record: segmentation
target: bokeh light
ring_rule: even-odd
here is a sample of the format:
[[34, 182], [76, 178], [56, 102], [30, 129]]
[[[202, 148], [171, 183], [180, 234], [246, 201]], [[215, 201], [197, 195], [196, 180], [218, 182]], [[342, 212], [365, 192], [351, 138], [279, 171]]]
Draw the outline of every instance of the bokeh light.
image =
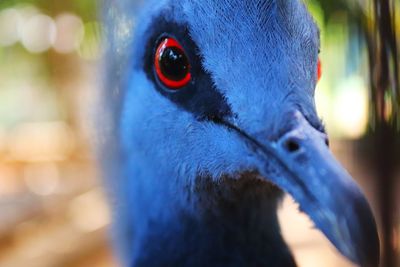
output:
[[19, 27], [22, 21], [21, 15], [20, 14], [17, 10], [13, 8], [8, 8], [10, 9], [5, 9], [1, 11], [0, 12], [0, 46], [9, 46], [13, 45], [19, 41]]
[[57, 30], [57, 37], [54, 44], [54, 49], [59, 53], [69, 53], [73, 52], [79, 48], [84, 37], [85, 32], [84, 31], [84, 26], [81, 18], [76, 15], [69, 13], [65, 13], [58, 15], [55, 19], [56, 26]]
[[35, 14], [29, 18], [24, 21], [21, 27], [20, 31], [21, 37], [21, 41], [24, 47], [30, 52], [34, 53], [38, 53], [43, 52], [49, 49], [54, 43], [56, 39], [57, 33], [57, 28], [53, 19], [47, 15], [41, 14]]
[[335, 123], [337, 126], [339, 131], [343, 136], [356, 139], [361, 137], [366, 131], [368, 120], [368, 94], [367, 87], [361, 78], [354, 76], [343, 81], [336, 90], [338, 92], [334, 100], [334, 113]]

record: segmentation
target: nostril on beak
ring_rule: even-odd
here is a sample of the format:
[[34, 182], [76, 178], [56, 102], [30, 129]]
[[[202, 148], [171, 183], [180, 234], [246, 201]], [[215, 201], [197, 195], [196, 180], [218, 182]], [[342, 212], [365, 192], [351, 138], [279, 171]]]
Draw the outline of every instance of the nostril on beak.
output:
[[300, 150], [300, 146], [298, 142], [297, 141], [297, 140], [291, 138], [287, 140], [286, 140], [284, 144], [285, 149], [289, 152], [291, 153], [298, 152], [296, 151]]
[[330, 147], [330, 143], [328, 138], [325, 138], [325, 143], [328, 148]]

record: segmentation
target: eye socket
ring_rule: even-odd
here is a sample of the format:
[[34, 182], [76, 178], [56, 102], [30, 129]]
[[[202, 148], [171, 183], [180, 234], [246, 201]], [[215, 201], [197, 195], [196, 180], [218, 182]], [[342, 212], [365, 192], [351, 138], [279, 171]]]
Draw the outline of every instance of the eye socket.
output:
[[322, 64], [320, 58], [318, 58], [317, 69], [317, 79], [319, 82], [322, 76]]
[[191, 79], [190, 66], [188, 58], [185, 53], [183, 47], [179, 43], [179, 42], [172, 38], [168, 37], [162, 39], [160, 43], [157, 48], [156, 52], [154, 56], [154, 63], [156, 74], [158, 78], [164, 85], [170, 89], [176, 90], [180, 89], [185, 86], [189, 83]]

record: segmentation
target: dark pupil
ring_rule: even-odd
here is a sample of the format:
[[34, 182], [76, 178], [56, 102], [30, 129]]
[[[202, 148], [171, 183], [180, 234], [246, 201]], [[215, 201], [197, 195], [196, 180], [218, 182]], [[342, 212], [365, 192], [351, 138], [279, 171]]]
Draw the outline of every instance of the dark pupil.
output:
[[186, 57], [182, 51], [178, 48], [174, 47], [167, 47], [163, 52], [160, 57], [159, 61], [160, 65], [160, 68], [162, 72], [168, 79], [176, 81], [180, 81], [184, 79], [187, 75], [189, 66], [188, 61]]

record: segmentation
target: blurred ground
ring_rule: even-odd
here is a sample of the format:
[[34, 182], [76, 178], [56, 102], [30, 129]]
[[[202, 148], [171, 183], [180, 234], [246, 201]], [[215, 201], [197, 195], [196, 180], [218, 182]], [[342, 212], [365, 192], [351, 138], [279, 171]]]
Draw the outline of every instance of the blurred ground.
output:
[[[118, 266], [112, 256], [108, 241], [107, 229], [109, 222], [109, 214], [101, 189], [98, 185], [96, 169], [90, 157], [82, 157], [70, 162], [57, 162], [54, 166], [42, 163], [27, 164], [10, 162], [2, 162], [0, 170], [2, 180], [14, 185], [8, 185], [9, 192], [2, 186], [3, 194], [0, 198], [0, 267], [18, 267], [22, 266], [39, 267], [82, 267], [86, 266], [107, 267]], [[298, 213], [296, 204], [290, 199], [286, 197], [280, 215], [280, 219], [283, 226], [284, 235], [294, 252], [300, 267], [343, 267], [352, 266], [337, 253], [319, 231], [312, 229], [312, 224], [307, 217]], [[364, 190], [371, 200], [372, 190], [368, 174], [357, 166], [357, 159], [351, 157], [351, 142], [335, 142], [332, 148], [354, 176], [359, 178]], [[41, 183], [47, 174], [58, 178], [46, 177], [45, 182], [52, 185], [51, 191], [44, 192]], [[10, 173], [14, 168], [13, 164], [20, 164], [21, 173]]]

